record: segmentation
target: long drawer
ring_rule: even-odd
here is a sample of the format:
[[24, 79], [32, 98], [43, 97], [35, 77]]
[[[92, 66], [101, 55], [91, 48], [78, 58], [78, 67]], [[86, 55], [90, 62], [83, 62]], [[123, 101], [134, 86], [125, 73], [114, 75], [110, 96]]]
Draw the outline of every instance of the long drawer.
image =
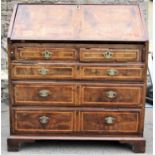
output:
[[84, 133], [107, 134], [124, 134], [122, 133], [129, 134], [134, 134], [141, 130], [140, 124], [140, 120], [143, 116], [141, 115], [141, 111], [140, 109], [136, 110], [122, 109], [121, 110], [115, 109], [93, 109], [89, 110], [85, 109], [56, 109], [44, 108], [40, 109], [36, 108], [26, 109], [27, 108], [21, 109], [16, 108], [18, 109], [13, 110], [13, 133], [23, 133], [27, 134], [36, 133], [48, 134], [59, 133], [72, 133], [70, 132], [79, 133]]
[[14, 103], [16, 105], [40, 105], [44, 106], [49, 105], [54, 106], [52, 105], [59, 106], [108, 106], [113, 107], [117, 106], [122, 107], [142, 106], [142, 105], [144, 98], [143, 96], [144, 92], [144, 85], [142, 84], [119, 84], [95, 83], [97, 84], [91, 83], [82, 83], [76, 82], [78, 83], [66, 82], [44, 82], [40, 81], [42, 82], [18, 82], [13, 85], [13, 89]]
[[31, 46], [23, 45], [25, 46], [16, 47], [14, 51], [14, 59], [12, 60], [19, 61], [37, 61], [35, 60], [42, 61], [66, 61], [64, 62], [70, 61], [91, 62], [102, 62], [100, 63], [115, 62], [131, 63], [134, 62], [142, 62], [143, 60], [142, 58], [143, 54], [142, 47], [144, 47], [140, 45], [134, 46], [136, 45], [125, 45], [121, 46], [115, 45], [107, 45], [103, 44], [102, 46], [100, 45], [93, 46], [89, 45], [84, 45], [84, 47], [80, 46], [80, 48], [78, 45], [73, 47], [71, 45], [59, 47], [54, 46], [52, 47], [46, 44], [42, 45], [41, 43], [39, 47], [38, 45]]
[[54, 64], [56, 63], [48, 64], [49, 63], [45, 64], [46, 63], [40, 64], [21, 64], [13, 63], [12, 65], [12, 69], [11, 73], [12, 79], [76, 79], [97, 80], [123, 80], [121, 81], [130, 80], [134, 81], [137, 80], [142, 81], [144, 78], [145, 69], [143, 65], [108, 65], [110, 66], [105, 65], [101, 65], [79, 64]]

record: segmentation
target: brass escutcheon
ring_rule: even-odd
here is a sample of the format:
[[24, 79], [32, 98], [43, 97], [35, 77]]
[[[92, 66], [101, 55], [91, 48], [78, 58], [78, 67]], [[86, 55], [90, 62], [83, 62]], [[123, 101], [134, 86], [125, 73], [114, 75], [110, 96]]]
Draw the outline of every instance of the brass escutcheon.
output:
[[105, 117], [104, 121], [106, 122], [104, 123], [111, 125], [112, 123], [113, 125], [116, 119], [114, 117], [110, 116], [106, 117]]
[[42, 54], [45, 59], [50, 59], [52, 56], [52, 52], [51, 52], [47, 50], [45, 50]]
[[40, 90], [39, 93], [40, 98], [41, 97], [45, 97], [49, 96], [49, 90]]
[[47, 75], [49, 72], [49, 70], [44, 68], [40, 68], [42, 69], [39, 69], [39, 73], [42, 75]]
[[41, 124], [47, 124], [49, 120], [49, 117], [45, 116], [41, 116], [40, 118], [39, 116], [39, 120]]
[[113, 76], [118, 74], [118, 70], [114, 69], [109, 69], [111, 70], [107, 70], [107, 74], [110, 76]]
[[113, 54], [111, 51], [105, 51], [107, 52], [103, 52], [103, 56], [107, 59], [108, 59], [112, 58]]
[[115, 98], [117, 95], [118, 94], [114, 91], [108, 91], [107, 93], [106, 91], [106, 96], [111, 99]]

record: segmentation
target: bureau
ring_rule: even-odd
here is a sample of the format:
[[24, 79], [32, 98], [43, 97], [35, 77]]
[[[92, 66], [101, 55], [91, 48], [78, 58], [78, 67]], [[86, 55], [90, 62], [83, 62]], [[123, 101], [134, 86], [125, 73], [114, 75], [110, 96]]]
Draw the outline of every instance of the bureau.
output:
[[146, 84], [148, 41], [144, 20], [138, 5], [76, 5], [20, 4], [15, 6], [11, 20], [8, 35], [9, 78], [10, 106], [10, 135], [7, 140], [8, 144], [8, 151], [18, 151], [21, 143], [28, 142], [32, 142], [36, 140], [88, 140], [111, 141], [118, 141], [121, 143], [129, 144], [134, 152], [145, 152], [145, 139], [143, 139]]

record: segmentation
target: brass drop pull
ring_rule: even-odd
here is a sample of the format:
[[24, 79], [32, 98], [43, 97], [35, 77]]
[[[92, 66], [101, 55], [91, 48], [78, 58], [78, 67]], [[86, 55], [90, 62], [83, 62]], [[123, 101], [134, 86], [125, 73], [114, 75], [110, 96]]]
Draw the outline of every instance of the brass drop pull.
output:
[[42, 75], [47, 75], [49, 72], [49, 70], [44, 68], [40, 68], [42, 69], [39, 69], [39, 73]]
[[112, 76], [114, 76], [118, 74], [118, 70], [114, 69], [109, 69], [111, 70], [107, 70], [107, 75]]
[[49, 95], [49, 90], [40, 90], [39, 92], [39, 96], [42, 97], [48, 97]]
[[107, 52], [103, 52], [103, 54], [104, 58], [108, 59], [112, 58], [113, 54], [111, 51], [105, 51]]
[[52, 52], [51, 52], [47, 50], [45, 50], [42, 54], [45, 59], [50, 59], [52, 56]]
[[49, 120], [49, 117], [42, 115], [44, 116], [39, 117], [39, 120], [41, 124], [47, 124]]
[[109, 125], [114, 124], [114, 123], [116, 119], [117, 118], [111, 117], [113, 116], [109, 116], [104, 118], [104, 122]]
[[106, 96], [111, 99], [115, 98], [117, 95], [118, 94], [114, 91], [108, 91], [107, 93], [106, 91]]

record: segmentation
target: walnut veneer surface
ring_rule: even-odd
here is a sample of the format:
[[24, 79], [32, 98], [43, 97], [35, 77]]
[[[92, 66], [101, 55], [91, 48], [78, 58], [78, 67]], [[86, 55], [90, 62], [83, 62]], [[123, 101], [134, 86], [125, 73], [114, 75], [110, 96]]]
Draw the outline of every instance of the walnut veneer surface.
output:
[[137, 5], [62, 5], [18, 4], [15, 8], [12, 16], [8, 35], [9, 65], [9, 81], [10, 103], [10, 135], [8, 139], [8, 151], [18, 151], [19, 145], [23, 142], [30, 142], [36, 140], [56, 140], [103, 140], [107, 141], [111, 140], [129, 144], [131, 145], [134, 152], [145, 152], [145, 141], [143, 137], [144, 122], [146, 82], [148, 43], [146, 30], [143, 18], [140, 9]]

